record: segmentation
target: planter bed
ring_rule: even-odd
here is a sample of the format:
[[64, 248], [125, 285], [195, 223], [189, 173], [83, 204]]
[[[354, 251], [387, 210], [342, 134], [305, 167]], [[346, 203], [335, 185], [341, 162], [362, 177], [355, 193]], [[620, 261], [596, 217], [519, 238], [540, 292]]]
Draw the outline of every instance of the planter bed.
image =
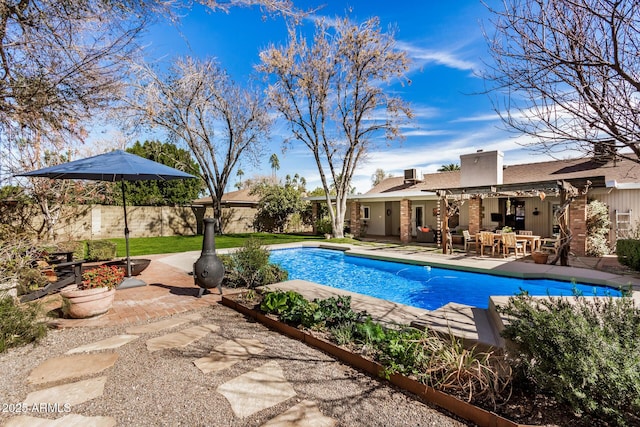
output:
[[[298, 340], [323, 351], [351, 366], [366, 372], [376, 377], [380, 378], [385, 371], [382, 365], [350, 351], [322, 338], [317, 337], [305, 331], [284, 323], [261, 312], [257, 307], [238, 300], [243, 293], [222, 296], [222, 304], [258, 321], [273, 330]], [[427, 402], [432, 403], [453, 414], [481, 426], [504, 427], [526, 427], [532, 425], [519, 424], [490, 411], [481, 408], [402, 375], [394, 374], [389, 377], [389, 381], [394, 385], [415, 395]]]

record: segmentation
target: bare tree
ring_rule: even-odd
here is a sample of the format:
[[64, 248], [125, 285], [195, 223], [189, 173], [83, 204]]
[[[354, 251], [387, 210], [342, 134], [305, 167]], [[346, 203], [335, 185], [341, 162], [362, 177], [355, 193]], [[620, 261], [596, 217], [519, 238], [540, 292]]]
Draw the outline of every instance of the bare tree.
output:
[[188, 171], [200, 176], [204, 181], [214, 202], [214, 216], [220, 218], [221, 211], [221, 200], [232, 173], [240, 159], [246, 157], [255, 162], [268, 135], [271, 122], [259, 95], [254, 91], [238, 87], [214, 60], [196, 60], [188, 57], [175, 61], [167, 72], [162, 74], [149, 67], [141, 67], [131, 93], [127, 100], [135, 122], [164, 131], [170, 140], [185, 143], [193, 153], [202, 171]]
[[570, 148], [598, 156], [615, 154], [639, 163], [640, 153], [640, 111], [638, 91], [640, 91], [640, 2], [629, 0], [504, 0], [504, 10], [491, 9], [494, 15], [495, 33], [488, 36], [493, 62], [487, 76], [494, 84], [493, 89], [505, 99], [498, 99], [496, 106], [506, 124], [511, 128], [537, 138], [543, 151], [552, 153]]
[[[290, 126], [293, 141], [303, 143], [313, 155], [319, 172], [331, 218], [334, 237], [342, 237], [347, 197], [350, 191], [354, 170], [380, 135], [385, 135], [390, 139], [399, 136], [399, 126], [402, 118], [411, 116], [410, 109], [402, 100], [387, 93], [380, 86], [396, 77], [402, 80], [408, 63], [405, 53], [396, 50], [393, 33], [381, 33], [377, 17], [358, 25], [345, 18], [335, 20], [332, 27], [325, 21], [317, 21], [312, 45], [308, 45], [306, 39], [297, 35], [295, 28], [290, 29], [288, 46], [271, 46], [260, 54], [262, 62], [258, 69], [274, 79], [268, 90], [269, 102], [282, 114]], [[335, 205], [331, 203], [331, 186], [335, 186]]]
[[377, 168], [375, 172], [372, 176], [372, 184], [374, 187], [376, 186], [386, 179], [389, 178], [394, 177], [390, 174], [388, 174], [381, 168]]

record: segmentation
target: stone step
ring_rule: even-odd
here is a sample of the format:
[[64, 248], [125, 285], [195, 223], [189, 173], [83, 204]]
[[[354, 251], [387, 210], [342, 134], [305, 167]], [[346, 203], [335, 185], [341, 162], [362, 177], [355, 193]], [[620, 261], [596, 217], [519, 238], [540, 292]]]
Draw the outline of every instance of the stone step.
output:
[[489, 347], [500, 348], [503, 346], [503, 342], [493, 322], [492, 318], [488, 309], [483, 309], [456, 303], [450, 303], [438, 309], [424, 314], [417, 319], [411, 322], [411, 326], [422, 329], [429, 328], [438, 332], [443, 335], [453, 335], [463, 340], [466, 346], [478, 346], [484, 349], [488, 349]]
[[220, 329], [218, 325], [208, 324], [191, 327], [180, 331], [168, 334], [147, 340], [146, 345], [149, 352], [180, 347], [185, 347], [212, 332], [216, 332]]

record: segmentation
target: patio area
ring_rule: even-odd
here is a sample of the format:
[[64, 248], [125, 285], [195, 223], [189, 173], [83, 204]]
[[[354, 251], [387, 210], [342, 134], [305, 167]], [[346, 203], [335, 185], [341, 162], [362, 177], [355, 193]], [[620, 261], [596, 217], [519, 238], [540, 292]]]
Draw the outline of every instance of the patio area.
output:
[[[350, 425], [369, 418], [373, 425], [394, 425], [398, 422], [448, 426], [466, 425], [338, 362], [324, 354], [254, 323], [219, 303], [221, 297], [215, 293], [196, 298], [199, 291], [189, 273], [200, 252], [151, 256], [151, 265], [139, 276], [148, 286], [118, 290], [113, 308], [101, 317], [81, 320], [54, 318], [50, 322], [56, 329], [41, 344], [12, 350], [0, 359], [0, 369], [8, 373], [0, 397], [6, 402], [25, 402], [31, 405], [46, 403], [59, 410], [34, 414], [0, 413], [3, 425], [26, 426], [45, 418], [67, 425], [154, 425], [198, 422], [213, 425], [297, 426], [316, 425], [323, 426]], [[492, 270], [511, 275], [583, 278], [604, 283], [630, 285], [640, 291], [640, 279], [619, 266], [615, 257], [572, 259], [572, 268], [537, 264], [526, 258], [490, 258], [458, 252], [444, 256], [434, 247], [419, 245], [402, 245], [387, 241], [348, 246], [352, 252], [377, 258], [427, 262], [435, 266], [455, 266], [473, 271]], [[379, 321], [427, 326], [445, 331], [451, 330], [468, 342], [484, 345], [501, 345], [492, 311], [451, 304], [433, 312], [352, 293], [352, 305], [355, 310], [365, 310]], [[343, 291], [293, 279], [270, 287], [296, 290], [308, 298], [324, 298]], [[60, 304], [60, 296], [53, 295], [46, 298], [45, 305], [55, 312]], [[196, 410], [211, 404], [211, 396], [219, 396], [215, 411]], [[304, 245], [342, 247], [346, 245], [306, 243]], [[163, 410], [178, 405], [182, 410]]]
[[[640, 275], [621, 266], [614, 255], [599, 258], [591, 257], [571, 257], [569, 267], [534, 263], [530, 256], [517, 258], [481, 256], [456, 247], [452, 255], [442, 254], [440, 248], [431, 244], [419, 244], [403, 245], [392, 241], [371, 239], [360, 245], [343, 245], [319, 242], [313, 243], [278, 245], [279, 247], [318, 246], [347, 249], [356, 254], [381, 259], [429, 264], [436, 267], [453, 268], [477, 272], [485, 272], [522, 278], [543, 278], [580, 281], [611, 286], [630, 286], [636, 291], [640, 291]], [[201, 252], [192, 252], [148, 256], [153, 262], [137, 277], [146, 282], [148, 286], [118, 290], [112, 309], [102, 317], [89, 319], [51, 319], [51, 325], [58, 328], [116, 325], [125, 325], [196, 310], [209, 306], [215, 306], [221, 300], [216, 290], [197, 299], [199, 290], [189, 273]], [[382, 321], [410, 323], [431, 318], [434, 324], [452, 328], [453, 332], [487, 345], [498, 345], [500, 340], [492, 333], [477, 332], [477, 328], [484, 329], [487, 319], [477, 310], [471, 307], [450, 306], [431, 312], [427, 310], [396, 304], [353, 293], [352, 298], [357, 309], [366, 310]], [[308, 298], [327, 297], [344, 291], [301, 281], [292, 281], [270, 286], [296, 290]], [[48, 310], [55, 310], [62, 304], [59, 295], [53, 295], [45, 300]], [[470, 327], [469, 317], [476, 318], [478, 327]], [[488, 340], [478, 339], [480, 335], [494, 338]], [[224, 289], [224, 293], [235, 292], [231, 289]], [[640, 302], [640, 292], [635, 296]]]

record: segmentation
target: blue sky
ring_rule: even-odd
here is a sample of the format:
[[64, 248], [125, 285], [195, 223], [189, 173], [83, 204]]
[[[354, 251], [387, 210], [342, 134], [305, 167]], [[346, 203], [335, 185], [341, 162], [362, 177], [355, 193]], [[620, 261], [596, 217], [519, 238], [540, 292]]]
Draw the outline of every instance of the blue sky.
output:
[[[348, 14], [354, 21], [362, 21], [372, 16], [380, 17], [382, 27], [395, 26], [398, 47], [406, 51], [411, 59], [411, 68], [408, 76], [412, 84], [404, 87], [397, 85], [390, 87], [411, 105], [416, 117], [410, 125], [402, 129], [405, 139], [401, 142], [383, 143], [370, 152], [366, 162], [360, 164], [353, 182], [358, 192], [366, 192], [371, 186], [371, 176], [378, 167], [398, 177], [404, 169], [415, 168], [421, 173], [435, 172], [442, 164], [459, 163], [459, 155], [481, 150], [499, 150], [505, 152], [505, 164], [542, 161], [549, 159], [519, 145], [527, 141], [506, 131], [494, 112], [490, 98], [482, 93], [486, 83], [476, 75], [489, 59], [487, 46], [483, 34], [483, 26], [490, 32], [489, 12], [479, 0], [459, 0], [448, 2], [418, 0], [393, 2], [376, 0], [355, 0], [350, 3], [334, 1], [318, 10], [316, 14], [331, 18]], [[208, 13], [199, 8], [185, 16], [178, 28], [165, 24], [156, 24], [145, 38], [148, 58], [167, 61], [178, 55], [214, 56], [238, 83], [248, 82], [259, 59], [259, 52], [271, 43], [284, 44], [287, 38], [285, 22], [279, 17], [267, 17], [257, 8], [232, 8], [228, 14], [222, 12]], [[312, 189], [320, 185], [316, 165], [304, 146], [282, 152], [282, 142], [286, 133], [285, 125], [277, 125], [274, 130], [262, 163], [257, 168], [248, 163], [241, 165], [247, 179], [255, 174], [271, 175], [268, 157], [275, 152], [281, 161], [278, 176], [299, 174], [307, 179], [307, 188]], [[300, 7], [320, 7], [323, 2], [306, 0], [295, 2]]]

